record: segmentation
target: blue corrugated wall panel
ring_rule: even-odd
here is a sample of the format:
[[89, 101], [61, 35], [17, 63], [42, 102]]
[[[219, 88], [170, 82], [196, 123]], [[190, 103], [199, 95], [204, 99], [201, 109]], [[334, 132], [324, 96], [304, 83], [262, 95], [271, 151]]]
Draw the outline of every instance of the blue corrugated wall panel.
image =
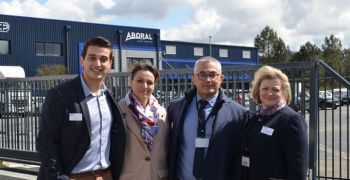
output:
[[[156, 48], [157, 46], [156, 42], [142, 44], [142, 45], [135, 43], [136, 41], [125, 42], [126, 32], [132, 31], [148, 33], [156, 36], [160, 34], [160, 29], [143, 28], [119, 26], [99, 24], [88, 23], [69, 21], [55, 20], [25, 17], [2, 15], [0, 13], [0, 22], [8, 22], [10, 25], [10, 30], [7, 32], [0, 32], [0, 39], [9, 40], [11, 41], [11, 50], [10, 54], [0, 55], [0, 65], [16, 65], [24, 67], [27, 76], [34, 76], [36, 73], [36, 69], [43, 64], [66, 64], [66, 58], [67, 54], [66, 49], [66, 27], [70, 27], [68, 31], [69, 62], [70, 74], [75, 74], [79, 72], [79, 56], [78, 44], [86, 41], [86, 40], [96, 36], [102, 36], [110, 40], [114, 44], [119, 44], [118, 36], [118, 31], [122, 31], [123, 45], [134, 46], [140, 48]], [[36, 42], [43, 42], [62, 43], [62, 56], [36, 56]]]
[[[225, 45], [212, 44], [211, 46], [212, 56], [214, 57], [223, 63], [223, 65], [227, 64], [236, 65], [259, 64], [258, 49], [254, 47], [235, 46]], [[163, 59], [170, 61], [177, 61], [181, 63], [179, 59], [186, 60], [192, 60], [194, 61], [200, 58], [200, 56], [194, 56], [194, 47], [199, 47], [203, 48], [203, 56], [210, 56], [210, 51], [209, 44], [201, 43], [184, 42], [174, 41], [161, 41], [161, 45], [163, 53]], [[165, 51], [166, 45], [171, 45], [176, 46], [176, 54], [166, 54]], [[242, 50], [249, 50], [251, 53], [251, 59], [242, 59]], [[219, 49], [228, 49], [228, 57], [219, 57]], [[165, 68], [169, 68], [169, 66], [163, 63]]]

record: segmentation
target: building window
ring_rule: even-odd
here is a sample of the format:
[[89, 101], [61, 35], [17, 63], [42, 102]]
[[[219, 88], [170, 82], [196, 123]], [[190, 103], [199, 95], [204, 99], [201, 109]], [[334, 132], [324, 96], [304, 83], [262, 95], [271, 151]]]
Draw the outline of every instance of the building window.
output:
[[62, 44], [58, 43], [39, 42], [38, 42], [36, 44], [36, 55], [41, 56], [62, 56]]
[[219, 49], [219, 57], [227, 58], [228, 56], [228, 49]]
[[251, 51], [247, 50], [243, 50], [242, 53], [243, 60], [244, 59], [251, 59]]
[[0, 54], [10, 54], [10, 41], [8, 40], [0, 40]]
[[194, 56], [203, 56], [203, 48], [201, 47], [194, 47]]
[[166, 45], [166, 52], [164, 53], [169, 54], [176, 54], [176, 46], [170, 45]]
[[131, 57], [127, 57], [128, 67], [130, 70], [134, 64], [143, 63], [147, 63], [153, 65], [153, 59], [151, 58], [139, 58]]

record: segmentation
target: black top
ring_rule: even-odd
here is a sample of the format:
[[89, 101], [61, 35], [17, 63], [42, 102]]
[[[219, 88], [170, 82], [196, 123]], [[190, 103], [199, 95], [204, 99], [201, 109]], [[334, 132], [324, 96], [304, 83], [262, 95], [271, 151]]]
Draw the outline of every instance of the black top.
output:
[[282, 179], [295, 180], [305, 180], [307, 175], [308, 165], [308, 158], [307, 125], [302, 116], [289, 107], [285, 106], [284, 108], [272, 115], [261, 118], [255, 115], [249, 120], [243, 135], [242, 144], [243, 142], [242, 154], [249, 159], [249, 168], [247, 167], [241, 166], [241, 179], [244, 180]]
[[[40, 180], [56, 180], [62, 175], [69, 175], [72, 170], [83, 157], [90, 146], [90, 138], [89, 131], [90, 121], [88, 109], [86, 103], [82, 103], [85, 97], [81, 83], [80, 76], [70, 80], [48, 91], [40, 118], [39, 125], [39, 130], [36, 143], [41, 162], [38, 178]], [[111, 139], [110, 160], [113, 179], [117, 180], [119, 177], [123, 163], [126, 140], [126, 128], [119, 107], [109, 91], [107, 91], [106, 94], [107, 100], [110, 105], [113, 119], [111, 129]], [[82, 121], [69, 121], [69, 113], [82, 113]]]

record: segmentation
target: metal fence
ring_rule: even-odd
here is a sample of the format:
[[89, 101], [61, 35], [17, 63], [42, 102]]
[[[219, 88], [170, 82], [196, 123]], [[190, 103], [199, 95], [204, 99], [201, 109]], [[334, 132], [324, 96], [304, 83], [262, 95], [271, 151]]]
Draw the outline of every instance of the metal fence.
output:
[[[349, 105], [350, 101], [345, 101], [349, 99], [350, 93], [337, 97], [335, 92], [349, 91], [350, 87], [349, 82], [334, 71], [321, 61], [314, 61], [309, 63], [275, 64], [271, 66], [279, 68], [288, 75], [291, 84], [292, 98], [291, 106], [304, 116], [309, 125], [310, 167], [309, 179], [319, 178], [328, 179], [350, 179], [349, 172]], [[29, 163], [39, 164], [34, 141], [38, 131], [38, 122], [41, 109], [47, 90], [69, 79], [77, 76], [70, 76], [33, 77], [22, 79], [10, 79], [0, 80], [0, 159]], [[238, 66], [236, 67], [223, 67], [223, 73], [225, 77], [222, 87], [227, 95], [253, 111], [256, 109], [256, 103], [249, 97], [249, 90], [255, 71], [261, 66]], [[161, 70], [161, 77], [153, 94], [165, 108], [172, 99], [182, 97], [186, 91], [193, 87], [191, 80], [193, 69], [185, 69], [181, 70]], [[105, 83], [113, 92], [116, 99], [122, 99], [128, 91], [128, 73], [111, 72], [107, 75]], [[331, 97], [327, 97], [327, 92], [332, 93]]]

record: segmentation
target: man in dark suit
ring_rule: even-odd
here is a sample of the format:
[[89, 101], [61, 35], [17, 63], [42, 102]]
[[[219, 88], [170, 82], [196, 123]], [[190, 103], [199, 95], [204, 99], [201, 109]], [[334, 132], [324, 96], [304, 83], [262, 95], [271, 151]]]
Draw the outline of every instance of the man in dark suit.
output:
[[194, 179], [213, 180], [217, 180], [238, 179], [238, 174], [240, 162], [240, 136], [244, 124], [244, 120], [247, 110], [233, 100], [226, 97], [220, 87], [224, 77], [222, 74], [221, 65], [219, 61], [211, 57], [203, 57], [196, 61], [192, 81], [196, 87], [190, 91], [182, 98], [171, 102], [167, 109], [170, 128], [169, 167], [169, 180], [190, 180]]
[[87, 179], [87, 178], [108, 180], [113, 179], [118, 180], [123, 162], [126, 138], [125, 131], [125, 126], [119, 109], [116, 102], [109, 91], [104, 84], [104, 79], [107, 72], [111, 67], [112, 63], [112, 47], [110, 42], [106, 39], [102, 37], [95, 37], [85, 43], [82, 53], [80, 61], [83, 68], [83, 73], [77, 77], [49, 90], [47, 94], [41, 115], [38, 137], [36, 142], [41, 161], [41, 165], [38, 177], [39, 180], [64, 179]]

